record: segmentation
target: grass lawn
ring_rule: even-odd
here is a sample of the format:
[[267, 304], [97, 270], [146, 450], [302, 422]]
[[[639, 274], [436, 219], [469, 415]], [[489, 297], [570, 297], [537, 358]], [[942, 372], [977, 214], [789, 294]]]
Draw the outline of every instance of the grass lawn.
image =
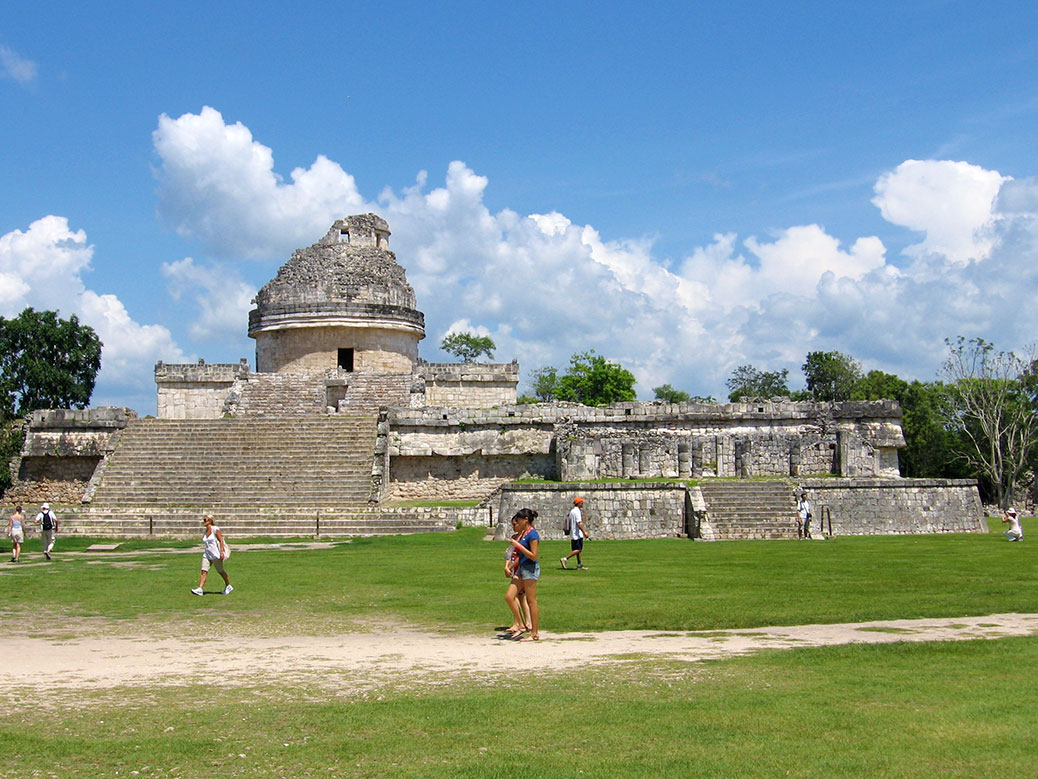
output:
[[[16, 662], [7, 667], [7, 702], [0, 717], [0, 776], [444, 776], [501, 777], [579, 776], [1032, 776], [1038, 726], [1038, 637], [993, 640], [787, 650], [701, 663], [641, 660], [563, 672], [530, 665], [509, 674], [402, 682], [332, 694], [304, 682], [290, 689], [262, 681], [251, 687], [194, 686], [51, 692], [41, 698], [18, 690]], [[585, 572], [559, 570], [563, 542], [545, 542], [541, 585], [542, 625], [550, 632], [639, 628], [674, 631], [893, 618], [971, 616], [1001, 612], [1038, 612], [1038, 573], [1030, 543], [1007, 544], [996, 521], [991, 535], [838, 538], [827, 542], [732, 542], [701, 544], [679, 539], [588, 543]], [[357, 540], [321, 551], [243, 551], [240, 542], [227, 566], [237, 590], [231, 597], [192, 598], [200, 554], [146, 553], [104, 559], [60, 555], [87, 542], [60, 537], [54, 564], [5, 567], [0, 578], [5, 594], [0, 639], [23, 630], [46, 634], [74, 629], [80, 617], [109, 630], [157, 634], [204, 619], [233, 634], [335, 633], [385, 619], [474, 634], [504, 621], [503, 545], [484, 542], [481, 529], [450, 534]], [[30, 541], [23, 560], [40, 557]]]

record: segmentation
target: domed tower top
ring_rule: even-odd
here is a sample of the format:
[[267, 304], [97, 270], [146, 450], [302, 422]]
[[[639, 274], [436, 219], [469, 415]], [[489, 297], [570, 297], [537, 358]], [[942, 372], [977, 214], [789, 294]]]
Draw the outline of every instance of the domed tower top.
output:
[[308, 248], [298, 249], [254, 298], [255, 308], [249, 313], [249, 335], [257, 340], [257, 370], [263, 372], [311, 372], [338, 367], [348, 370], [397, 373], [410, 372], [417, 358], [417, 343], [425, 336], [423, 314], [416, 310], [415, 294], [389, 246], [390, 227], [383, 218], [371, 213], [336, 220], [324, 237]]

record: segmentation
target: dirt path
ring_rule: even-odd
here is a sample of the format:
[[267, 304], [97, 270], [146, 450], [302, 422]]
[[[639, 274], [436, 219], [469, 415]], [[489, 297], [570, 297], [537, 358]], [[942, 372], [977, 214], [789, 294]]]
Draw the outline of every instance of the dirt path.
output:
[[983, 617], [905, 620], [696, 632], [622, 631], [599, 633], [542, 634], [542, 641], [522, 643], [491, 636], [460, 636], [391, 628], [341, 635], [264, 638], [211, 638], [199, 639], [95, 636], [65, 639], [6, 636], [0, 642], [0, 663], [22, 689], [104, 689], [119, 686], [178, 685], [201, 681], [203, 669], [209, 681], [220, 677], [224, 686], [273, 682], [355, 690], [386, 682], [417, 681], [454, 675], [484, 676], [534, 664], [559, 670], [592, 664], [657, 659], [694, 661], [727, 657], [763, 650], [850, 644], [982, 639], [1038, 634], [1038, 614], [996, 614]]

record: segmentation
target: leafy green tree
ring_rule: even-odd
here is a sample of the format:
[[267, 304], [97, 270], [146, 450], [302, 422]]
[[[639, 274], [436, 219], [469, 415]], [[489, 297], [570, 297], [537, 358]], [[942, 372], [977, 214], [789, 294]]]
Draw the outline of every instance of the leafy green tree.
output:
[[0, 318], [0, 420], [24, 416], [34, 410], [48, 408], [83, 408], [87, 406], [94, 388], [96, 374], [100, 367], [102, 344], [92, 327], [80, 324], [75, 314], [67, 320], [60, 319], [55, 311], [37, 311], [27, 308], [13, 319]]
[[895, 375], [876, 370], [872, 370], [853, 384], [850, 390], [849, 400], [875, 401], [880, 400], [894, 400], [900, 403], [909, 386], [908, 382]]
[[557, 369], [551, 366], [546, 366], [536, 370], [531, 374], [532, 380], [532, 387], [534, 400], [531, 402], [550, 402], [558, 399], [559, 385], [559, 379]]
[[744, 398], [762, 398], [789, 397], [791, 394], [787, 384], [788, 380], [788, 369], [771, 372], [757, 370], [753, 365], [744, 365], [736, 368], [726, 383], [729, 390], [729, 402], [738, 402]]
[[441, 342], [440, 347], [443, 351], [460, 358], [465, 362], [472, 362], [484, 355], [492, 359], [496, 346], [490, 336], [478, 336], [471, 333], [458, 332], [448, 334]]
[[690, 401], [691, 397], [689, 393], [674, 388], [668, 383], [663, 385], [653, 388], [655, 399], [671, 403], [682, 403]]
[[810, 399], [819, 402], [838, 402], [850, 400], [852, 387], [862, 376], [861, 367], [858, 361], [837, 351], [827, 352], [816, 351], [808, 353], [802, 369], [804, 374]]
[[1035, 389], [1035, 360], [1021, 358], [1011, 352], [1000, 351], [982, 338], [966, 339], [960, 336], [956, 341], [945, 340], [950, 350], [941, 372], [950, 383], [943, 411], [948, 428], [962, 432], [966, 443], [962, 454], [990, 486], [999, 505], [1004, 508], [1013, 500], [1018, 484], [1026, 473], [1038, 444], [1038, 420]]
[[947, 426], [943, 410], [947, 404], [948, 387], [940, 382], [924, 382], [914, 381], [908, 385], [897, 399], [902, 409], [902, 424], [906, 445], [899, 453], [902, 476], [924, 478], [967, 478], [976, 475], [962, 455], [964, 448], [963, 435]]
[[573, 401], [588, 405], [596, 405], [635, 400], [636, 394], [634, 390], [635, 378], [631, 372], [591, 350], [583, 353], [574, 354], [571, 358], [568, 372], [558, 379], [557, 399], [565, 401]]

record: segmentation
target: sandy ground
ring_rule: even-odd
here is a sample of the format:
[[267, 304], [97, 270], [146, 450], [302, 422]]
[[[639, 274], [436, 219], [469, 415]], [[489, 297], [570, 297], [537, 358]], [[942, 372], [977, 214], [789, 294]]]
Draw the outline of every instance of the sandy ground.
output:
[[342, 635], [263, 638], [225, 637], [194, 641], [176, 638], [82, 636], [68, 639], [4, 636], [0, 644], [0, 666], [15, 674], [21, 689], [95, 689], [186, 684], [219, 678], [221, 686], [272, 683], [361, 688], [388, 682], [487, 676], [536, 665], [558, 670], [648, 659], [694, 661], [722, 658], [765, 650], [850, 644], [983, 639], [1038, 634], [1038, 614], [996, 614], [983, 617], [906, 620], [695, 632], [622, 631], [601, 633], [543, 633], [540, 642], [503, 641], [498, 635], [474, 636], [447, 635], [392, 627]]

